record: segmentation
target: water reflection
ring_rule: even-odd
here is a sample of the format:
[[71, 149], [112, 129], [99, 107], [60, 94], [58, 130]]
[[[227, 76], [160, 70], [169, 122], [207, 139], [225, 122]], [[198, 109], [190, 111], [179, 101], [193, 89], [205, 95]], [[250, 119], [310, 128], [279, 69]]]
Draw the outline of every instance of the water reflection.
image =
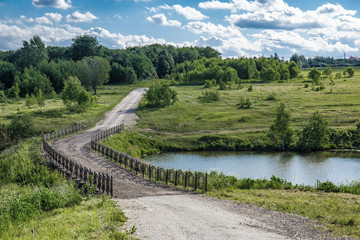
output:
[[360, 154], [352, 152], [320, 152], [303, 154], [289, 153], [269, 153], [247, 152], [182, 152], [178, 153], [168, 153], [147, 157], [145, 160], [162, 167], [186, 170], [207, 171], [215, 170], [224, 172], [225, 174], [232, 175], [242, 178], [265, 178], [269, 179], [272, 175], [285, 179], [293, 183], [311, 185], [315, 185], [317, 180], [324, 181], [329, 180], [337, 184], [345, 183], [349, 183], [354, 180], [360, 181]]

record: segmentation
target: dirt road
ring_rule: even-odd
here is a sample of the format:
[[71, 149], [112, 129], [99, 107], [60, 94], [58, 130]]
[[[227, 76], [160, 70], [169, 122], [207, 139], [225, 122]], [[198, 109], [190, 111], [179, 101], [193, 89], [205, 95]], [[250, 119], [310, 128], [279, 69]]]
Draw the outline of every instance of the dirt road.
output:
[[144, 89], [137, 89], [132, 92], [111, 111], [107, 113], [105, 119], [94, 127], [80, 134], [52, 142], [51, 144], [55, 149], [74, 161], [98, 172], [108, 173], [114, 177], [114, 198], [129, 218], [128, 224], [130, 228], [134, 223], [137, 228], [137, 236], [143, 239], [153, 239], [157, 240], [166, 239], [253, 239], [331, 239], [323, 234], [313, 229], [315, 222], [301, 217], [274, 212], [250, 205], [244, 205], [236, 204], [230, 201], [216, 199], [202, 195], [179, 191], [161, 184], [150, 182], [134, 175], [115, 164], [97, 155], [89, 149], [90, 137], [97, 132], [123, 123], [128, 127], [136, 123], [136, 109], [141, 98], [144, 93]]

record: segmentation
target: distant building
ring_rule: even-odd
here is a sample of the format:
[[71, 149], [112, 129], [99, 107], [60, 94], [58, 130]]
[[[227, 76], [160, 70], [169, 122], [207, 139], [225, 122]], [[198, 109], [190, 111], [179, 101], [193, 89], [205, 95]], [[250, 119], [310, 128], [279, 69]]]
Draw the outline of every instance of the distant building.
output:
[[359, 58], [358, 57], [350, 56], [349, 60], [359, 60]]

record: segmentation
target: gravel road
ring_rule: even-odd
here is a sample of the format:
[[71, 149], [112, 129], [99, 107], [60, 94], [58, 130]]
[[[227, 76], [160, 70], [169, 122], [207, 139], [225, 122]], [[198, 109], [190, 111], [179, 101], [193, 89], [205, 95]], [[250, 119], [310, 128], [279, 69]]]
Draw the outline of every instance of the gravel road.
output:
[[92, 128], [82, 133], [51, 142], [54, 149], [76, 162], [98, 172], [107, 173], [114, 177], [114, 198], [129, 218], [128, 227], [135, 225], [137, 229], [136, 235], [140, 238], [157, 240], [166, 239], [277, 239], [333, 239], [313, 228], [317, 226], [314, 221], [302, 217], [270, 211], [255, 206], [243, 204], [237, 204], [231, 201], [217, 199], [203, 195], [179, 190], [154, 182], [150, 182], [135, 175], [91, 151], [89, 147], [91, 136], [99, 131], [124, 123], [128, 127], [136, 123], [136, 109], [145, 89], [138, 89], [133, 91], [118, 104], [114, 109], [107, 113], [105, 119]]

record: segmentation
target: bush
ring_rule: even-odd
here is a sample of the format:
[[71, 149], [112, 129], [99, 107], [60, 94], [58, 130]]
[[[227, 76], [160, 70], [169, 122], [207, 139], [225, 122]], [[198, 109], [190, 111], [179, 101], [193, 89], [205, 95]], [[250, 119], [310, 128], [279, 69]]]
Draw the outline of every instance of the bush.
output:
[[341, 72], [340, 74], [339, 72], [335, 74], [335, 78], [338, 79], [342, 78], [341, 77]]
[[253, 90], [253, 86], [251, 84], [248, 89], [247, 88], [248, 92], [252, 92]]
[[353, 77], [355, 72], [353, 67], [348, 67], [344, 70], [346, 70], [346, 73], [350, 76], [348, 77]]
[[220, 93], [218, 91], [214, 90], [210, 90], [208, 91], [202, 92], [202, 96], [198, 97], [202, 100], [206, 102], [217, 101], [218, 101], [220, 97]]
[[6, 95], [5, 94], [3, 90], [0, 90], [0, 103], [6, 103], [7, 101]]
[[232, 82], [227, 82], [220, 80], [219, 85], [219, 90], [224, 90], [231, 89], [232, 87]]
[[20, 139], [32, 136], [35, 132], [35, 127], [32, 119], [30, 115], [26, 114], [14, 114], [12, 118], [11, 122], [8, 128], [9, 135], [11, 139], [16, 141]]
[[204, 87], [205, 88], [210, 88], [216, 86], [216, 80], [214, 79], [210, 80], [205, 80]]
[[92, 102], [91, 99], [90, 93], [87, 92], [84, 87], [81, 86], [81, 83], [79, 79], [75, 77], [69, 77], [64, 83], [64, 88], [62, 92], [62, 99], [64, 103], [70, 111], [74, 111], [77, 112], [86, 111], [87, 107], [91, 105]]
[[321, 74], [319, 70], [318, 69], [314, 67], [308, 74], [308, 78], [313, 80], [313, 84], [318, 85], [320, 82], [320, 78]]
[[267, 95], [265, 99], [265, 101], [276, 101], [277, 99], [276, 98], [276, 94], [275, 93], [271, 93]]
[[250, 108], [252, 103], [251, 102], [249, 98], [246, 98], [246, 99], [242, 96], [241, 95], [239, 103], [237, 104], [238, 108]]
[[168, 106], [174, 104], [177, 100], [177, 92], [173, 89], [167, 84], [163, 82], [157, 81], [155, 81], [149, 88], [146, 92], [145, 97], [145, 98], [148, 102], [147, 103], [148, 106], [153, 107], [159, 107]]

